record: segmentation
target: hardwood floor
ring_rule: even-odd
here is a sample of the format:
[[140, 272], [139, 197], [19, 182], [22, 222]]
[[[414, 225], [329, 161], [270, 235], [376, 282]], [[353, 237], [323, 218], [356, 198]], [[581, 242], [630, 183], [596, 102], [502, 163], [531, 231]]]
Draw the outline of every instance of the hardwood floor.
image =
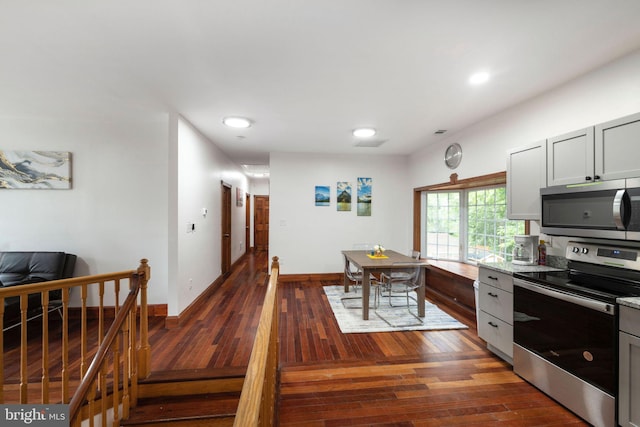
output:
[[[585, 426], [581, 420], [514, 374], [510, 366], [486, 350], [484, 342], [477, 337], [474, 324], [468, 330], [389, 333], [341, 334], [322, 289], [337, 282], [316, 280], [301, 282], [280, 282], [280, 351], [281, 383], [278, 410], [279, 426], [454, 426], [458, 425], [531, 426]], [[221, 370], [236, 370], [247, 365], [266, 287], [268, 262], [266, 252], [258, 252], [244, 258], [230, 276], [211, 296], [197, 313], [177, 328], [165, 329], [157, 319], [150, 322], [151, 362], [152, 376], [169, 369], [175, 376]], [[5, 348], [5, 367], [13, 377], [17, 376], [15, 348]], [[39, 378], [38, 361], [29, 360], [34, 381]], [[37, 327], [33, 339], [37, 341]]]
[[471, 425], [518, 426], [582, 426], [587, 424], [513, 373], [510, 366], [486, 350], [485, 343], [476, 336], [475, 324], [466, 330], [405, 332], [358, 334], [341, 334], [323, 292], [322, 286], [336, 283], [321, 282], [299, 283], [281, 283], [282, 312], [281, 317], [281, 380], [279, 414], [279, 426], [467, 426]]

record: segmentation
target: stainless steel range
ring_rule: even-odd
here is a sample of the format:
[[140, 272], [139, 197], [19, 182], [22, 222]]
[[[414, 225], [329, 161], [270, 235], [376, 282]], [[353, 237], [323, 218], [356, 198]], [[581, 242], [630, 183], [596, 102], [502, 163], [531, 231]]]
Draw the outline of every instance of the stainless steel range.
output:
[[640, 248], [594, 244], [581, 242], [570, 242], [567, 246], [568, 271], [532, 273], [514, 273], [514, 349], [513, 366], [516, 373], [595, 426], [616, 426], [616, 417], [618, 338], [618, 310], [616, 298], [628, 296], [640, 296]]

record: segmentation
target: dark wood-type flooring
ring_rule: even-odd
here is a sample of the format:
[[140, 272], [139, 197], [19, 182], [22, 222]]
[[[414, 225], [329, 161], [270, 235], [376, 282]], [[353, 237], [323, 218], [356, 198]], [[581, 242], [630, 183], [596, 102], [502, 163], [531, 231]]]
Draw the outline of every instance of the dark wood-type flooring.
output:
[[[568, 426], [583, 426], [587, 424], [513, 373], [511, 367], [486, 350], [485, 343], [477, 337], [475, 325], [461, 318], [470, 328], [465, 330], [350, 334], [341, 334], [321, 286], [338, 284], [334, 281], [313, 280], [301, 282], [282, 281], [280, 285], [280, 366], [281, 378], [278, 414], [280, 426]], [[194, 315], [175, 328], [166, 330], [158, 320], [150, 321], [151, 361], [152, 374], [168, 370], [187, 372], [242, 368], [247, 365], [267, 282], [268, 261], [266, 252], [257, 252], [244, 257], [229, 278], [217, 288]], [[17, 359], [5, 334], [5, 366], [14, 376]], [[36, 364], [31, 370], [36, 382], [40, 373]]]

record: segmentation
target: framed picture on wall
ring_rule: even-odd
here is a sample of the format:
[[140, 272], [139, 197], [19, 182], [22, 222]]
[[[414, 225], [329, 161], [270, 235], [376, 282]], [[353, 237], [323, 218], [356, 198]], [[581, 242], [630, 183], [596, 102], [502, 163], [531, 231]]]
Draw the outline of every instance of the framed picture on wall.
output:
[[244, 196], [243, 192], [241, 188], [236, 188], [236, 206], [241, 207], [243, 206], [244, 202]]
[[315, 206], [330, 206], [330, 186], [315, 186]]
[[351, 211], [352, 197], [352, 186], [350, 182], [337, 182], [337, 211]]
[[371, 216], [372, 190], [372, 178], [357, 178], [357, 216]]
[[0, 150], [0, 189], [71, 189], [71, 153], [59, 151], [6, 151]]

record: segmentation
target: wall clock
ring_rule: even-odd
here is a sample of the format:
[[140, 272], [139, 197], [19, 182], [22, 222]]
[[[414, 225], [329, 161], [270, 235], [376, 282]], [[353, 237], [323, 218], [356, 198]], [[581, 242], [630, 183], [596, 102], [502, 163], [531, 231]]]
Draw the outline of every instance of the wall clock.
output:
[[462, 156], [462, 150], [461, 146], [457, 143], [453, 143], [446, 148], [444, 159], [445, 163], [447, 167], [451, 169], [455, 169], [460, 164]]

